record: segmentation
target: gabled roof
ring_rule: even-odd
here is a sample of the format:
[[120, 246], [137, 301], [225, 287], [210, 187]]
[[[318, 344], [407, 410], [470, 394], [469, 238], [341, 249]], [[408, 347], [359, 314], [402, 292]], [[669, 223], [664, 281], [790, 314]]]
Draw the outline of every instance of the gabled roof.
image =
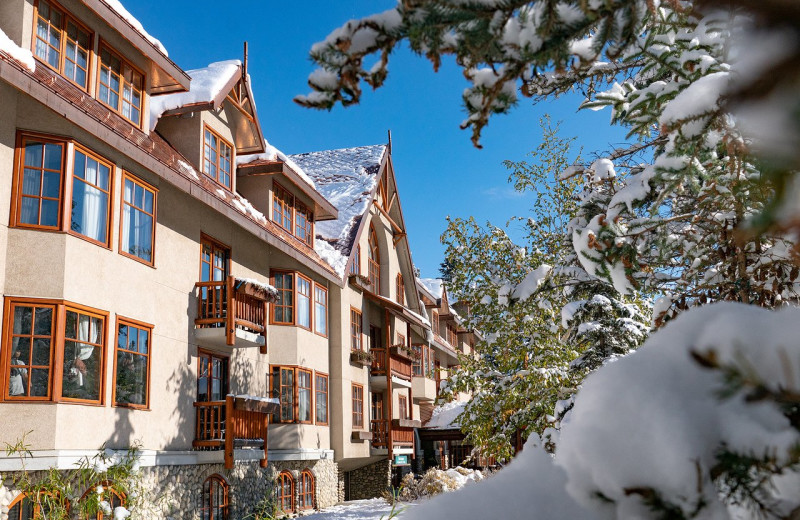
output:
[[438, 301], [442, 298], [444, 291], [444, 284], [442, 279], [436, 278], [417, 278], [418, 281], [426, 291], [430, 293], [434, 300]]
[[381, 168], [387, 157], [387, 145], [375, 145], [290, 155], [289, 159], [301, 167], [313, 181], [318, 191], [338, 209], [338, 219], [316, 223], [316, 233], [315, 250], [343, 277], [356, 240], [361, 221], [368, 211], [380, 178]]
[[237, 137], [236, 148], [238, 154], [248, 154], [264, 152], [264, 138], [257, 115], [248, 76], [240, 60], [227, 60], [211, 63], [207, 67], [186, 71], [191, 78], [190, 91], [152, 97], [150, 104], [150, 130], [154, 130], [160, 118], [192, 112], [218, 109], [227, 98], [242, 114], [240, 123], [232, 122], [236, 126], [235, 133]]
[[125, 9], [120, 0], [81, 0], [85, 4], [135, 47], [141, 51], [151, 62], [153, 66], [150, 71], [151, 83], [151, 92], [155, 94], [184, 91], [188, 89], [190, 78], [184, 71], [168, 58], [168, 54], [161, 42], [149, 34], [138, 20]]

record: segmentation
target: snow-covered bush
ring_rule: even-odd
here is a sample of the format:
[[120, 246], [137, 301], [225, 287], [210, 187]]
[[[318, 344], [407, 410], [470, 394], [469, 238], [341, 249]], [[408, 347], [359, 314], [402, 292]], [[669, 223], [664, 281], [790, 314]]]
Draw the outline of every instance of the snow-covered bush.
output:
[[493, 478], [465, 492], [454, 493], [411, 510], [403, 520], [413, 520], [440, 516], [474, 519], [501, 517], [508, 519], [704, 519], [797, 518], [800, 508], [800, 309], [792, 307], [771, 311], [736, 303], [718, 303], [685, 312], [657, 332], [637, 351], [601, 368], [586, 379], [561, 434], [554, 457], [547, 456], [532, 438], [521, 455]]
[[421, 478], [417, 479], [413, 473], [407, 474], [402, 480], [397, 499], [403, 501], [411, 501], [434, 496], [460, 489], [468, 483], [480, 481], [485, 478], [482, 471], [458, 467], [445, 470], [432, 468], [425, 472]]

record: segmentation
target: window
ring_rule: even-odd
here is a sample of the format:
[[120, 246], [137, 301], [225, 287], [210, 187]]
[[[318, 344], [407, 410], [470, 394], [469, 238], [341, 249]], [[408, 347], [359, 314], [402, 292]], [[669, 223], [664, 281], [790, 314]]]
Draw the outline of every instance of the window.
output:
[[434, 334], [438, 336], [440, 335], [439, 320], [439, 316], [437, 311], [433, 310], [432, 313], [432, 318], [431, 323]]
[[273, 216], [272, 220], [291, 233], [292, 231], [292, 208], [294, 204], [294, 199], [293, 195], [276, 183], [273, 183]]
[[424, 376], [423, 364], [424, 362], [423, 355], [423, 351], [427, 348], [423, 345], [413, 345], [412, 348], [414, 352], [414, 358], [412, 361], [412, 373], [414, 377], [420, 377]]
[[312, 226], [313, 218], [311, 211], [306, 206], [299, 202], [296, 202], [295, 217], [295, 236], [308, 245], [313, 247], [313, 230]]
[[297, 325], [310, 331], [311, 327], [311, 288], [312, 284], [310, 280], [299, 274], [296, 275], [297, 283]]
[[300, 487], [298, 495], [299, 507], [301, 510], [314, 508], [314, 478], [311, 472], [307, 469], [301, 473], [300, 480]]
[[294, 383], [295, 369], [279, 367], [274, 369], [273, 374], [273, 384], [274, 390], [280, 402], [280, 416], [276, 422], [294, 422], [295, 415], [294, 414]]
[[[7, 300], [4, 327], [9, 348], [5, 348], [6, 384], [3, 398], [11, 400], [75, 401], [102, 404], [107, 314], [82, 307], [67, 305], [60, 301], [32, 300]], [[63, 339], [63, 348], [55, 348], [60, 343], [57, 339]], [[56, 365], [62, 367], [60, 371], [55, 370]]]
[[315, 284], [314, 290], [315, 296], [314, 316], [315, 318], [315, 332], [323, 336], [327, 336], [328, 304], [328, 293], [327, 289]]
[[118, 406], [127, 406], [137, 408], [149, 408], [149, 376], [150, 354], [150, 342], [152, 335], [152, 326], [120, 318], [117, 324], [117, 340], [115, 362], [114, 397], [114, 404]]
[[200, 279], [202, 282], [213, 281], [223, 281], [228, 277], [230, 256], [230, 248], [205, 235], [201, 235], [201, 256]]
[[13, 501], [8, 511], [8, 520], [33, 520], [39, 515], [36, 515], [36, 505], [28, 496], [23, 494]]
[[43, 0], [39, 0], [36, 4], [36, 23], [34, 43], [34, 55], [60, 74], [86, 91], [87, 86], [90, 51], [93, 40], [92, 34], [73, 18], [50, 2]]
[[363, 386], [358, 384], [352, 383], [352, 426], [355, 428], [363, 428], [364, 424], [363, 419]]
[[154, 265], [154, 226], [156, 218], [156, 206], [157, 190], [148, 184], [124, 172], [123, 178], [122, 211], [119, 250], [121, 254], [141, 261], [149, 265]]
[[[113, 169], [113, 164], [72, 141], [30, 135], [20, 133], [17, 142], [17, 168], [14, 181], [14, 196], [12, 200], [11, 225], [38, 229], [63, 231], [82, 236], [100, 245], [110, 248], [110, 206]], [[64, 199], [64, 181], [68, 156], [72, 156], [72, 193], [70, 202]], [[64, 206], [69, 208], [69, 225], [63, 224]]]
[[376, 233], [375, 232], [374, 226], [370, 225], [368, 244], [368, 274], [372, 287], [372, 291], [377, 294], [381, 294], [380, 287], [380, 257]]
[[277, 492], [277, 504], [281, 511], [285, 513], [290, 513], [294, 512], [294, 505], [293, 501], [294, 489], [294, 480], [290, 473], [284, 471], [278, 475], [276, 488]]
[[73, 164], [71, 217], [70, 231], [83, 236], [102, 245], [108, 245], [109, 202], [110, 198], [112, 165], [95, 155], [82, 148], [76, 146]]
[[95, 493], [99, 494], [99, 500], [107, 502], [111, 509], [112, 513], [106, 516], [100, 508], [96, 514], [86, 515], [83, 519], [88, 520], [92, 519], [101, 520], [107, 519], [110, 520], [114, 517], [113, 511], [118, 507], [125, 507], [127, 502], [124, 494], [114, 488], [112, 483], [108, 482], [102, 482], [96, 486], [90, 487], [84, 494], [81, 500], [85, 500], [90, 494]]
[[405, 420], [409, 418], [408, 409], [408, 404], [406, 396], [399, 395], [398, 398], [398, 407], [399, 417], [401, 420]]
[[372, 419], [377, 421], [378, 420], [384, 420], [383, 403], [383, 398], [382, 394], [374, 393], [372, 395]]
[[353, 274], [357, 274], [357, 275], [361, 273], [360, 260], [360, 253], [361, 255], [360, 245], [357, 245], [351, 266], [350, 273]]
[[382, 349], [382, 339], [381, 328], [371, 325], [370, 324], [369, 331], [370, 344], [369, 346], [371, 350], [378, 349]]
[[405, 305], [405, 291], [403, 277], [401, 273], [398, 273], [396, 279], [396, 301], [401, 305]]
[[203, 482], [202, 497], [200, 507], [200, 517], [206, 520], [227, 520], [229, 517], [229, 499], [228, 495], [229, 487], [224, 478], [217, 474], [213, 474]]
[[293, 311], [293, 296], [294, 292], [293, 281], [293, 273], [273, 273], [273, 285], [276, 289], [278, 294], [277, 299], [272, 305], [273, 310], [272, 319], [275, 324], [294, 324]]
[[454, 325], [448, 323], [446, 326], [447, 340], [448, 343], [455, 348], [457, 348], [458, 344], [457, 334], [456, 329]]
[[317, 373], [315, 377], [315, 386], [316, 424], [321, 425], [328, 425], [328, 375]]
[[103, 44], [100, 48], [100, 56], [97, 98], [112, 109], [136, 125], [140, 127], [144, 82], [144, 75], [107, 46]]
[[230, 190], [232, 187], [231, 167], [233, 158], [232, 145], [216, 133], [206, 126], [204, 130], [203, 165], [203, 172], [209, 177]]
[[17, 183], [15, 200], [17, 208], [12, 214], [12, 226], [59, 229], [61, 220], [62, 182], [66, 152], [66, 143], [26, 136], [20, 136], [18, 149], [22, 159], [16, 177]]
[[397, 344], [400, 345], [405, 345], [406, 343], [406, 337], [403, 335], [398, 333], [397, 336]]
[[361, 312], [351, 307], [351, 350], [363, 350], [362, 337], [362, 316]]
[[298, 422], [303, 423], [312, 423], [312, 371], [298, 368], [296, 369], [297, 381]]
[[228, 393], [228, 379], [229, 361], [228, 357], [201, 350], [198, 355], [197, 402], [207, 402], [224, 401]]

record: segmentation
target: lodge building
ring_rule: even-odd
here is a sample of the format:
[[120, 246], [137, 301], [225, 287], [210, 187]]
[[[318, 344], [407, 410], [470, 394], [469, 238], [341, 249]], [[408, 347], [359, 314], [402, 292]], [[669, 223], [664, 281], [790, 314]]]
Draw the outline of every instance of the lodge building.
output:
[[[139, 444], [141, 470], [150, 497], [144, 518], [243, 518], [263, 496], [273, 496], [286, 515], [332, 505], [342, 500], [379, 496], [392, 482], [426, 458], [420, 433], [434, 406], [440, 382], [464, 355], [471, 355], [476, 335], [466, 330], [438, 283], [416, 278], [395, 179], [391, 143], [286, 156], [267, 143], [257, 114], [245, 58], [185, 72], [120, 4], [111, 0], [4, 0], [0, 5], [0, 223], [0, 285], [3, 297], [0, 352], [0, 444], [25, 441], [31, 455], [24, 464], [27, 471], [64, 470], [101, 449], [120, 450]], [[17, 457], [0, 457], [0, 520], [38, 518], [37, 501], [14, 488], [13, 476], [23, 469]], [[102, 499], [124, 507], [127, 497], [105, 481]]]

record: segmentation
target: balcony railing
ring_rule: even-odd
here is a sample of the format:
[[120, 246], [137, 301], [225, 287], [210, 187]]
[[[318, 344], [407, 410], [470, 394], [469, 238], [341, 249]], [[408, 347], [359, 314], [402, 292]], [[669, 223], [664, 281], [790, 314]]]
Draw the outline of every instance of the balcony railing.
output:
[[233, 468], [234, 447], [243, 447], [260, 448], [264, 450], [264, 457], [260, 462], [262, 468], [267, 466], [267, 437], [270, 414], [276, 412], [279, 405], [274, 402], [255, 399], [247, 397], [228, 395], [225, 401], [195, 402], [196, 413], [196, 431], [193, 445], [194, 449], [211, 450], [225, 449], [225, 467], [229, 469]]
[[411, 380], [412, 372], [411, 359], [402, 353], [396, 352], [393, 347], [388, 353], [386, 349], [375, 349], [370, 350], [374, 357], [371, 368], [371, 375], [385, 375], [387, 368], [391, 371], [391, 374], [407, 380]]
[[229, 276], [225, 281], [218, 281], [196, 282], [195, 287], [198, 307], [195, 322], [196, 328], [225, 328], [226, 344], [231, 346], [235, 345], [236, 329], [243, 329], [263, 336], [264, 340], [262, 351], [266, 351], [266, 327], [268, 312], [267, 308], [268, 302], [274, 298], [272, 294], [258, 288], [251, 288], [252, 283]]
[[401, 428], [395, 427], [390, 429], [388, 420], [385, 419], [371, 420], [371, 431], [373, 434], [372, 446], [375, 448], [387, 448], [387, 440], [391, 437], [393, 447], [412, 447], [414, 443], [414, 433], [413, 428]]

